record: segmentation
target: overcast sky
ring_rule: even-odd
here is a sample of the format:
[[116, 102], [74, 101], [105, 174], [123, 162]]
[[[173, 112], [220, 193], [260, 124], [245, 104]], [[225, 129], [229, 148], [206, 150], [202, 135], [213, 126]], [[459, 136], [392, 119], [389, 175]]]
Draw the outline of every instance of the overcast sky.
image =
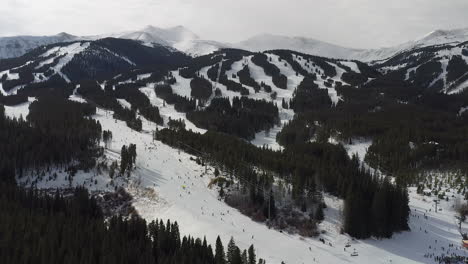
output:
[[236, 42], [260, 33], [268, 33], [292, 36], [301, 36], [313, 38], [349, 47], [362, 48], [375, 48], [394, 45], [420, 37], [435, 29], [446, 29], [468, 27], [468, 0], [282, 0], [106, 0], [2, 0], [0, 11], [0, 36], [25, 34], [44, 35], [66, 32], [77, 35], [88, 35], [138, 29], [148, 25], [164, 27], [179, 25], [185, 26], [204, 39], [232, 42]]

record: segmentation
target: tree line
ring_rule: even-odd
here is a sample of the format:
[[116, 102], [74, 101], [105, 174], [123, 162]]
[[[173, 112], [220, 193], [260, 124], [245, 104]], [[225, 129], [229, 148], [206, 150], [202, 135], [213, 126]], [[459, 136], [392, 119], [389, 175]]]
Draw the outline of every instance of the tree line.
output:
[[199, 110], [187, 113], [187, 118], [198, 126], [203, 128], [235, 135], [247, 139], [253, 139], [257, 132], [268, 129], [272, 127], [279, 122], [278, 112], [278, 108], [273, 104], [264, 100], [256, 100], [243, 97], [236, 97], [232, 99], [232, 105], [228, 98], [216, 98], [212, 99], [210, 105], [204, 109]]
[[69, 101], [59, 97], [41, 97], [31, 104], [29, 114], [26, 119], [11, 119], [5, 116], [4, 108], [0, 105], [0, 175], [12, 181], [15, 176], [22, 177], [27, 170], [33, 168], [45, 168], [56, 166], [88, 168], [93, 166], [95, 162], [94, 158], [100, 155], [102, 151], [98, 146], [101, 136], [101, 126], [99, 122], [86, 117], [95, 113], [95, 108], [88, 104], [83, 104]]

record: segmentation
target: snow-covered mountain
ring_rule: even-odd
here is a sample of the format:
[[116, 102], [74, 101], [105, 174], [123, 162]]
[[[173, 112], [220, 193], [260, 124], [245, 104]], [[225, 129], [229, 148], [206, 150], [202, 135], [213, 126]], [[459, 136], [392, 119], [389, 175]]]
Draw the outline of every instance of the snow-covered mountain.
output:
[[298, 37], [290, 37], [277, 35], [265, 34], [258, 35], [233, 45], [233, 46], [253, 51], [261, 51], [277, 49], [287, 49], [301, 52], [313, 55], [332, 58], [357, 60], [365, 62], [382, 61], [390, 58], [400, 53], [419, 48], [437, 45], [456, 45], [468, 40], [468, 28], [463, 29], [447, 30], [437, 30], [430, 33], [419, 39], [407, 42], [396, 46], [374, 49], [356, 49], [344, 47], [310, 38]]
[[432, 46], [445, 45], [449, 45], [454, 46], [464, 42], [468, 41], [468, 27], [463, 29], [447, 30], [437, 30], [433, 31], [419, 39], [407, 42], [396, 46], [384, 48], [376, 49], [363, 50], [351, 55], [348, 59], [354, 59], [367, 62], [387, 60], [402, 53], [421, 48]]
[[355, 53], [361, 52], [363, 50], [347, 48], [314, 39], [301, 37], [291, 37], [268, 34], [258, 35], [233, 45], [236, 47], [252, 51], [261, 51], [279, 49], [285, 49], [297, 51], [308, 54], [325, 57], [334, 58], [341, 58], [348, 59]]
[[110, 37], [142, 41], [145, 45], [150, 46], [159, 45], [172, 48], [190, 55], [195, 56], [206, 55], [222, 48], [226, 48], [231, 47], [231, 45], [215, 41], [199, 39], [200, 37], [188, 29], [182, 26], [179, 26], [167, 28], [162, 28], [149, 25], [139, 30], [93, 36], [83, 37], [85, 39], [97, 39]]
[[462, 28], [464, 29], [444, 30], [437, 30], [432, 32], [428, 34], [422, 38], [413, 42], [413, 47], [423, 47], [435, 45], [447, 44], [451, 44], [456, 45], [468, 41], [468, 28]]
[[78, 37], [65, 33], [61, 33], [56, 35], [50, 36], [22, 36], [4, 37], [0, 37], [0, 58], [9, 58], [21, 56], [30, 50], [40, 46], [64, 42], [68, 42], [73, 41], [78, 39]]
[[120, 38], [139, 40], [148, 43], [156, 43], [167, 46], [172, 46], [182, 42], [185, 42], [195, 40], [200, 38], [197, 35], [188, 29], [182, 26], [178, 26], [169, 28], [162, 28], [151, 26], [146, 26], [145, 28], [132, 32], [126, 32], [118, 36]]

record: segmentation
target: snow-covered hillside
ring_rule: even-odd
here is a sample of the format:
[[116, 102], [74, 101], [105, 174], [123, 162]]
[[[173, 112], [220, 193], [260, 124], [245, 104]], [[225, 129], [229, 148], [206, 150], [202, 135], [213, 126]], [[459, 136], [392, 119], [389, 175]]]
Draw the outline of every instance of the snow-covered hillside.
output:
[[78, 39], [78, 37], [65, 33], [61, 33], [53, 36], [24, 36], [4, 37], [0, 37], [0, 59], [5, 58], [9, 58], [16, 57], [20, 56], [24, 54], [28, 51], [43, 45], [47, 45], [51, 44], [74, 41]]

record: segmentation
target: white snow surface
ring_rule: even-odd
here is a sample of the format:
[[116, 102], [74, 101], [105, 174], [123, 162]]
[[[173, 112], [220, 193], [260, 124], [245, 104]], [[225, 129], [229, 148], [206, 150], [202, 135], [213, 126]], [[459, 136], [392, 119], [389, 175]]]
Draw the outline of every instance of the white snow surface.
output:
[[37, 99], [34, 97], [28, 97], [28, 102], [22, 103], [18, 105], [12, 106], [5, 106], [4, 105], [6, 117], [7, 116], [11, 118], [15, 118], [19, 119], [21, 116], [23, 119], [27, 119], [26, 118], [29, 113], [29, 105]]
[[368, 149], [372, 144], [372, 140], [364, 139], [353, 139], [351, 144], [343, 144], [348, 153], [349, 157], [351, 157], [355, 154], [356, 154], [361, 162], [364, 162], [364, 159]]
[[361, 72], [356, 62], [350, 61], [340, 61], [340, 63], [351, 68], [351, 70], [357, 73], [361, 73]]
[[123, 99], [117, 99], [117, 100], [122, 107], [127, 109], [131, 109], [131, 102], [130, 104], [127, 100]]
[[191, 96], [191, 89], [190, 85], [191, 79], [187, 79], [181, 76], [180, 77], [179, 71], [173, 71], [172, 74], [173, 77], [176, 78], [177, 82], [176, 83], [172, 85], [173, 92], [181, 96], [190, 98]]

